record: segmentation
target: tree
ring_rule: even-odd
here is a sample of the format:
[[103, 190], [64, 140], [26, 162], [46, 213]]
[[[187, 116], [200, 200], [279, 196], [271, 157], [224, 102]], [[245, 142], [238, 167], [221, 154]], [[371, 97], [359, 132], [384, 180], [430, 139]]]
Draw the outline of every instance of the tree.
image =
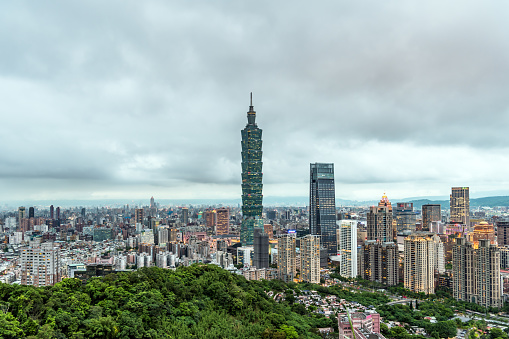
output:
[[24, 336], [24, 332], [20, 327], [18, 320], [14, 318], [11, 312], [5, 313], [0, 310], [0, 338], [17, 338], [20, 336]]
[[117, 323], [109, 316], [105, 317], [94, 318], [86, 321], [87, 330], [85, 334], [90, 338], [98, 338], [111, 339], [116, 337], [119, 331]]

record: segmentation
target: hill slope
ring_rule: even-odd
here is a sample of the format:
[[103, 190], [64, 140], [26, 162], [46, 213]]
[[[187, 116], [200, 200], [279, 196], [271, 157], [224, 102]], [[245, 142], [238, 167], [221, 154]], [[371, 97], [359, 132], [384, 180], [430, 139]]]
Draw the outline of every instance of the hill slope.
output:
[[285, 289], [286, 285], [279, 281], [246, 281], [243, 276], [234, 275], [213, 265], [194, 265], [173, 271], [152, 267], [126, 273], [111, 274], [103, 278], [93, 278], [85, 286], [77, 279], [66, 279], [52, 287], [38, 288], [27, 286], [0, 284], [0, 338], [12, 338], [30, 336], [42, 338], [261, 338], [320, 338], [312, 328], [333, 326], [335, 321], [287, 303], [277, 303], [267, 296], [263, 289]]

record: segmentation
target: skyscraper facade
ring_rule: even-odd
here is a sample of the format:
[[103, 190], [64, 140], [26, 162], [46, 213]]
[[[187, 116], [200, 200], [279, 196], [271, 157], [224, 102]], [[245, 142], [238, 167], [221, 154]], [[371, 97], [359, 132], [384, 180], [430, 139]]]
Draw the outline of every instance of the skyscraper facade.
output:
[[337, 230], [336, 219], [335, 192], [334, 179], [334, 164], [330, 163], [312, 163], [310, 166], [310, 201], [309, 226], [311, 235], [321, 235], [321, 246], [327, 249], [328, 255], [337, 255], [337, 249], [336, 228]]
[[144, 214], [144, 210], [142, 209], [135, 209], [135, 223], [143, 224]]
[[450, 198], [450, 223], [458, 223], [466, 225], [468, 227], [470, 226], [469, 211], [470, 213], [469, 196], [469, 187], [452, 187]]
[[398, 202], [394, 211], [394, 216], [396, 220], [396, 227], [397, 233], [410, 233], [416, 230], [416, 215], [413, 209], [413, 203], [402, 202]]
[[360, 256], [360, 261], [359, 274], [363, 279], [373, 281], [379, 282], [386, 285], [391, 286], [399, 284], [399, 253], [397, 245], [393, 242], [387, 242], [383, 243], [375, 240], [367, 240], [362, 246], [359, 254]]
[[497, 237], [498, 245], [501, 246], [505, 246], [509, 245], [509, 221], [497, 221], [496, 226], [497, 224]]
[[301, 279], [306, 282], [320, 284], [320, 236], [314, 235], [306, 235], [300, 239], [300, 246], [301, 262], [300, 269]]
[[501, 307], [502, 303], [500, 270], [500, 249], [495, 245], [490, 243], [490, 239], [480, 239], [477, 250], [472, 242], [467, 242], [465, 238], [457, 238], [453, 250], [453, 257], [452, 261], [453, 273], [453, 297], [458, 300], [473, 302], [485, 307]]
[[431, 229], [431, 223], [435, 221], [441, 221], [441, 205], [439, 204], [424, 204], [426, 205], [422, 205], [422, 230], [425, 231], [430, 231]]
[[242, 151], [241, 150], [242, 161], [241, 165], [242, 169], [242, 211], [243, 217], [240, 234], [240, 239], [243, 246], [253, 245], [254, 228], [263, 228], [263, 223], [262, 212], [263, 208], [262, 204], [263, 198], [262, 191], [263, 187], [262, 180], [262, 130], [256, 125], [256, 113], [252, 101], [252, 92], [251, 94], [251, 100], [247, 116], [248, 122], [245, 128], [241, 132], [242, 139], [241, 143]]
[[338, 253], [341, 257], [340, 262], [340, 274], [345, 277], [357, 278], [357, 220], [342, 220], [338, 222], [339, 226], [338, 231]]
[[29, 207], [29, 218], [34, 218], [35, 216], [35, 211], [34, 207]]
[[53, 247], [53, 242], [37, 244], [35, 244], [21, 251], [21, 285], [32, 285], [37, 287], [44, 286], [51, 286], [60, 281], [61, 280], [60, 271], [60, 252], [57, 247]]
[[18, 209], [18, 220], [19, 224], [21, 224], [21, 220], [25, 218], [26, 218], [26, 210], [24, 206], [20, 206]]
[[228, 235], [229, 233], [229, 225], [230, 213], [229, 208], [220, 208], [216, 210], [215, 209], [216, 227], [216, 235]]
[[393, 222], [393, 213], [392, 206], [386, 195], [384, 195], [377, 206], [372, 206], [369, 211], [367, 215], [367, 240], [374, 240], [382, 242], [390, 242], [394, 241]]
[[404, 287], [414, 292], [422, 292], [426, 294], [432, 294], [435, 292], [434, 279], [434, 274], [436, 255], [436, 247], [431, 233], [414, 233], [404, 239]]
[[254, 254], [253, 265], [258, 269], [269, 268], [269, 238], [268, 234], [264, 232], [264, 229], [256, 228], [254, 230]]
[[296, 272], [296, 240], [295, 236], [289, 235], [282, 235], [278, 240], [278, 249], [277, 258], [278, 275], [279, 279], [285, 282], [291, 282], [294, 280]]

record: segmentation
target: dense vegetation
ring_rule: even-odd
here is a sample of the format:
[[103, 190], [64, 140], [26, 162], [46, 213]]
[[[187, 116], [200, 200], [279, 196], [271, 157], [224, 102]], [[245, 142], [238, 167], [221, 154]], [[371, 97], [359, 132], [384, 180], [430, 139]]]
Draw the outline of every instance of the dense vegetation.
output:
[[[35, 338], [234, 338], [322, 338], [317, 333], [317, 328], [337, 326], [335, 317], [327, 318], [321, 314], [309, 312], [303, 305], [293, 303], [293, 289], [280, 281], [246, 281], [242, 276], [234, 275], [213, 265], [195, 265], [180, 268], [175, 271], [156, 268], [145, 268], [129, 273], [111, 274], [103, 278], [92, 278], [85, 286], [77, 279], [66, 279], [52, 287], [38, 288], [27, 286], [0, 284], [0, 338], [30, 337]], [[285, 292], [288, 300], [278, 303], [266, 295], [269, 290]], [[298, 294], [301, 289], [314, 286], [292, 284]], [[366, 302], [376, 300], [377, 296], [367, 297]], [[336, 287], [333, 292], [342, 294], [341, 287]]]

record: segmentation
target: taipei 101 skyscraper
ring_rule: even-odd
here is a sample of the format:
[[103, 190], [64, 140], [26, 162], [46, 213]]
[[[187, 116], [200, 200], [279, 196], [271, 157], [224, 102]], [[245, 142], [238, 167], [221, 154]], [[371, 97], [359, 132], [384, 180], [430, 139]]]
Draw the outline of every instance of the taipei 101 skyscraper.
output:
[[242, 159], [242, 210], [243, 216], [240, 234], [240, 239], [242, 246], [248, 246], [253, 245], [254, 228], [263, 228], [263, 222], [262, 213], [263, 209], [262, 202], [263, 198], [262, 191], [263, 186], [262, 181], [262, 130], [256, 125], [256, 113], [253, 106], [251, 92], [251, 98], [249, 110], [247, 113], [248, 122], [245, 128], [241, 131], [242, 139], [241, 143], [242, 149], [241, 153]]

